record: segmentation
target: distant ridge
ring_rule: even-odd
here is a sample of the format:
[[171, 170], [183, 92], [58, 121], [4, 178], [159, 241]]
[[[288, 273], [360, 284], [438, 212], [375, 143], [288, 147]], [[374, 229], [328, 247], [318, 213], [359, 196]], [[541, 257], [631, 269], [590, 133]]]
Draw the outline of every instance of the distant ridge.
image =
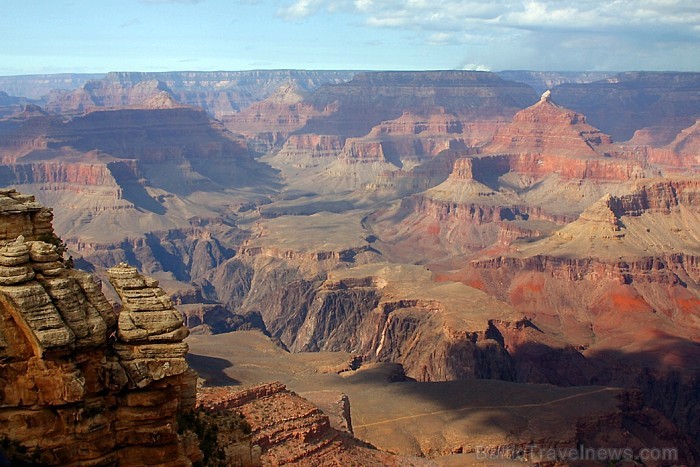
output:
[[619, 73], [615, 71], [544, 71], [519, 70], [506, 70], [495, 73], [504, 79], [523, 83], [533, 87], [537, 92], [541, 93], [556, 86], [568, 83], [585, 84], [605, 79]]
[[99, 79], [105, 77], [104, 73], [64, 73], [60, 74], [49, 74], [6, 76], [0, 76], [0, 90], [5, 92], [11, 96], [24, 97], [32, 99], [38, 99], [48, 94], [53, 90], [72, 90], [78, 88], [90, 80]]

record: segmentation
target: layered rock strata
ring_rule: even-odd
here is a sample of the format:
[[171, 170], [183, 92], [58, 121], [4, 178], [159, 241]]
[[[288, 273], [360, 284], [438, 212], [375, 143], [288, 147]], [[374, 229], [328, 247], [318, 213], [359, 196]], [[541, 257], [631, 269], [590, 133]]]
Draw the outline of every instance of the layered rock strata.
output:
[[591, 123], [611, 135], [618, 141], [625, 141], [632, 137], [635, 131], [644, 128], [652, 128], [657, 132], [661, 131], [672, 139], [674, 134], [691, 124], [699, 117], [698, 104], [700, 84], [700, 73], [662, 72], [624, 72], [611, 77], [590, 83], [567, 83], [557, 86], [552, 90], [555, 100], [565, 106], [587, 115]]
[[188, 368], [184, 358], [187, 352], [187, 345], [181, 341], [190, 333], [184, 325], [181, 314], [175, 309], [171, 300], [153, 279], [141, 276], [135, 268], [123, 263], [108, 270], [110, 281], [122, 300], [122, 308], [118, 316], [117, 341], [114, 347], [133, 385], [142, 388], [157, 380], [185, 373]]
[[187, 334], [181, 319], [153, 281], [141, 276], [132, 268], [121, 266], [111, 270], [116, 289], [122, 296], [124, 310], [118, 318], [92, 275], [65, 267], [58, 245], [44, 242], [40, 238], [59, 243], [51, 227], [51, 212], [34, 201], [33, 197], [6, 190], [0, 193], [0, 360], [0, 436], [6, 456], [16, 461], [32, 462], [44, 465], [190, 465], [201, 456], [195, 434], [178, 433], [177, 415], [192, 410], [194, 403], [196, 376], [185, 363], [186, 344], [180, 342]]
[[286, 464], [307, 465], [415, 465], [410, 459], [391, 455], [373, 448], [345, 432], [333, 428], [328, 417], [312, 403], [289, 390], [282, 383], [269, 383], [245, 389], [230, 387], [206, 388], [198, 395], [198, 405], [212, 411], [235, 410], [241, 412], [250, 425], [252, 448], [249, 455], [246, 449], [240, 449], [233, 453], [232, 460], [250, 460], [252, 464], [259, 460], [264, 465], [282, 465]]

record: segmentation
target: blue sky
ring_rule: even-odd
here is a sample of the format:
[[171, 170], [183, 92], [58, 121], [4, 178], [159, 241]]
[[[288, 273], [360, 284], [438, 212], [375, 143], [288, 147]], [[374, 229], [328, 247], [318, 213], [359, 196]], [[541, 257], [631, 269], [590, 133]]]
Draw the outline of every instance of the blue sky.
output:
[[488, 0], [93, 0], [0, 0], [3, 12], [0, 18], [0, 75], [75, 72], [201, 70], [238, 70], [284, 68], [315, 69], [365, 69], [426, 70], [430, 69], [641, 70], [700, 71], [700, 3], [696, 0]]

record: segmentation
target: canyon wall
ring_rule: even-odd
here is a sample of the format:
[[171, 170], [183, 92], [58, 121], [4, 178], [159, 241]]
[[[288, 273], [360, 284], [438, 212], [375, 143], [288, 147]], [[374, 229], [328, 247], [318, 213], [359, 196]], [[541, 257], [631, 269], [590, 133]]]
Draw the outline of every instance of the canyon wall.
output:
[[[189, 72], [112, 72], [99, 79], [84, 80], [79, 88], [75, 85], [80, 82], [74, 80], [68, 91], [59, 91], [65, 86], [56, 86], [57, 91], [47, 93], [47, 108], [64, 113], [73, 113], [100, 107], [108, 107], [142, 105], [145, 99], [153, 96], [158, 90], [166, 92], [182, 105], [200, 108], [215, 118], [220, 118], [237, 113], [254, 103], [263, 100], [274, 93], [281, 87], [291, 84], [304, 91], [310, 91], [325, 83], [338, 83], [351, 79], [355, 72], [349, 71], [260, 70], [251, 71]], [[7, 89], [15, 89], [21, 92], [29, 91], [28, 87], [7, 81]], [[42, 94], [44, 88], [40, 88], [31, 94]], [[0, 77], [0, 90], [3, 82]]]
[[[552, 96], [558, 103], [586, 115], [592, 125], [611, 135], [617, 141], [626, 141], [633, 137], [635, 131], [648, 127], [655, 132], [660, 132], [672, 139], [675, 134], [694, 123], [698, 116], [698, 89], [700, 89], [700, 73], [656, 72], [624, 72], [611, 77], [588, 83], [565, 83], [552, 88]], [[664, 144], [671, 141], [667, 139]]]

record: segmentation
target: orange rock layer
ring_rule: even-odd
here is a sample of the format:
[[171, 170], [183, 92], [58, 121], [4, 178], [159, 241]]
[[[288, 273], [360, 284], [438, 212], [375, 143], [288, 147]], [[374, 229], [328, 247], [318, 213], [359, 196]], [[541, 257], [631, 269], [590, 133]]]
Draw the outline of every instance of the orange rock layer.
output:
[[13, 460], [51, 465], [147, 465], [188, 466], [202, 457], [194, 433], [178, 432], [177, 417], [194, 408], [196, 376], [183, 359], [188, 347], [180, 341], [187, 335], [180, 316], [154, 281], [140, 276], [133, 268], [123, 267], [111, 271], [114, 283], [123, 300], [123, 310], [118, 319], [94, 278], [87, 273], [67, 268], [56, 245], [58, 241], [51, 227], [51, 212], [34, 201], [33, 197], [6, 190], [0, 193], [0, 377], [0, 432], [5, 456]]

